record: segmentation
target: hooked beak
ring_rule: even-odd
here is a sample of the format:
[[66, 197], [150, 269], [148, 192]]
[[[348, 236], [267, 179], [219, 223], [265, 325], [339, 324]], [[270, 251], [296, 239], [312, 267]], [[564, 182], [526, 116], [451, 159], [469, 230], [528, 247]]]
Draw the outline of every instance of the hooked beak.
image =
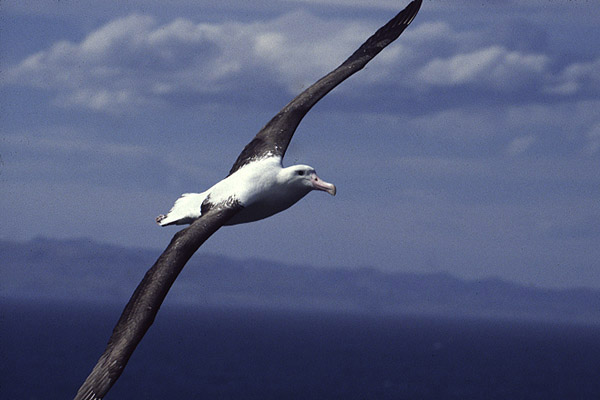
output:
[[336, 189], [335, 185], [326, 182], [320, 179], [317, 175], [313, 173], [311, 176], [311, 182], [313, 186], [314, 189], [324, 191], [328, 193], [334, 197], [336, 193]]

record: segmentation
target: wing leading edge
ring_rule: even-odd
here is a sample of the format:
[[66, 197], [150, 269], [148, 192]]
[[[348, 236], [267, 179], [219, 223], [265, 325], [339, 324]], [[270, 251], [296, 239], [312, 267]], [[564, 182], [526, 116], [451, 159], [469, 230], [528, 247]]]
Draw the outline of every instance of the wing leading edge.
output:
[[113, 331], [106, 348], [92, 371], [77, 392], [75, 400], [97, 400], [102, 399], [119, 377], [133, 352], [151, 325], [168, 291], [187, 262], [200, 246], [215, 232], [243, 207], [236, 202], [222, 207], [214, 207], [188, 227], [176, 233], [168, 246], [155, 263], [148, 271], [132, 295]]

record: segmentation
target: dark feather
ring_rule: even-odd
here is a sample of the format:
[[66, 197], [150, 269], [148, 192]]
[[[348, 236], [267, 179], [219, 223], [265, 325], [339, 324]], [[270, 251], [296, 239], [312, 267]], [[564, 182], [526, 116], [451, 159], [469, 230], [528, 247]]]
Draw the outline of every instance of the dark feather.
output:
[[423, 0], [415, 0], [368, 39], [345, 61], [337, 68], [313, 84], [290, 102], [261, 129], [255, 137], [243, 150], [230, 170], [229, 176], [243, 166], [255, 159], [263, 157], [269, 153], [283, 157], [295, 131], [302, 119], [316, 103], [339, 84], [361, 69], [390, 43], [397, 39], [413, 20], [420, 8]]
[[175, 280], [187, 262], [200, 246], [204, 242], [242, 208], [237, 202], [231, 202], [225, 206], [214, 207], [188, 227], [175, 234], [169, 245], [156, 262], [147, 272], [130, 299], [114, 329], [104, 352], [87, 378], [78, 391], [75, 400], [95, 400], [103, 398], [121, 374], [133, 352], [153, 322], [158, 311], [164, 299]]

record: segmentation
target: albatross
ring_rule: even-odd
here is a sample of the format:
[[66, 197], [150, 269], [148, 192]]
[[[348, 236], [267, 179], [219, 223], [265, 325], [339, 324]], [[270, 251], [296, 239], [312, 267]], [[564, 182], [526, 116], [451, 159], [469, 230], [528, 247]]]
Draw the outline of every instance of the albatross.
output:
[[158, 216], [155, 221], [161, 226], [190, 224], [190, 226], [176, 233], [168, 246], [155, 263], [147, 272], [125, 307], [113, 331], [105, 350], [75, 396], [75, 400], [93, 400], [102, 399], [120, 376], [133, 352], [151, 325], [168, 291], [186, 263], [200, 246], [222, 226], [246, 223], [266, 218], [287, 209], [313, 190], [323, 191], [332, 195], [336, 195], [336, 186], [320, 179], [312, 167], [305, 165], [283, 167], [282, 160], [294, 133], [301, 120], [316, 103], [339, 84], [361, 69], [390, 43], [397, 39], [413, 20], [420, 8], [422, 0], [415, 0], [366, 40], [353, 54], [338, 67], [302, 92], [273, 117], [244, 148], [225, 178], [202, 193], [188, 193], [181, 196], [167, 214]]

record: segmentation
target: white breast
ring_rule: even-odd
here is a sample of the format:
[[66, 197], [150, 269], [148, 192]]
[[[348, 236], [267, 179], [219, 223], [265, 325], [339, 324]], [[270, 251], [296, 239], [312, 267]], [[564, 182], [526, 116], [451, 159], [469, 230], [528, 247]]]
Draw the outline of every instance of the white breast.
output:
[[244, 209], [234, 216], [226, 225], [231, 225], [255, 221], [266, 218], [286, 209], [298, 201], [308, 193], [307, 189], [295, 190], [280, 179], [280, 173], [282, 169], [280, 157], [269, 157], [248, 164], [241, 168], [233, 174], [215, 185], [208, 191], [210, 195], [209, 202], [216, 204], [234, 198], [243, 205]]
[[269, 157], [264, 159], [247, 164], [225, 179], [219, 182], [209, 189], [210, 199], [210, 203], [217, 204], [226, 201], [233, 197], [245, 207], [247, 207], [274, 189], [277, 184], [277, 176], [281, 168], [281, 157]]

